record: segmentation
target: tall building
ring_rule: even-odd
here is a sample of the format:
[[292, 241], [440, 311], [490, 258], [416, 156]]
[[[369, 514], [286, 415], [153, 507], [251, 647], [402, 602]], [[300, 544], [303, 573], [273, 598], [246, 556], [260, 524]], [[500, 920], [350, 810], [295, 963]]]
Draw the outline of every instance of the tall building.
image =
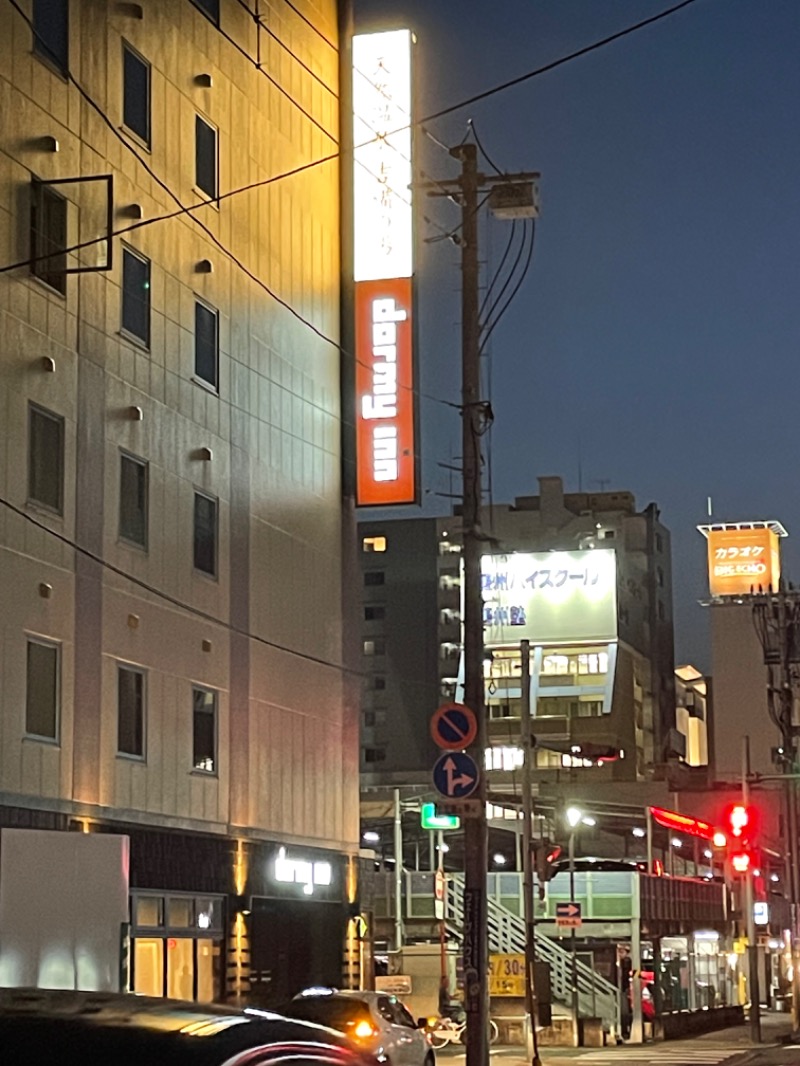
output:
[[[682, 758], [683, 740], [675, 728], [675, 711], [670, 538], [654, 503], [639, 511], [629, 492], [564, 493], [560, 477], [539, 478], [540, 494], [483, 510], [482, 522], [489, 559], [484, 561], [484, 621], [489, 732], [492, 746], [488, 767], [498, 788], [518, 777], [520, 700], [519, 638], [529, 638], [532, 646], [532, 702], [539, 781], [575, 780], [590, 772], [592, 781], [634, 781], [649, 778], [671, 758]], [[366, 677], [362, 709], [361, 782], [366, 786], [428, 782], [435, 754], [428, 732], [429, 715], [439, 702], [461, 696], [460, 569], [460, 518], [454, 517], [361, 522], [359, 526], [363, 580], [363, 660]]]
[[[358, 700], [343, 663], [343, 518], [340, 439], [340, 188], [335, 160], [279, 181], [275, 177], [336, 151], [339, 122], [338, 4], [333, 0], [286, 5], [257, 18], [236, 0], [181, 0], [108, 5], [100, 0], [37, 1], [0, 7], [0, 263], [0, 587], [0, 826], [128, 834], [130, 838], [131, 982], [137, 992], [199, 998], [246, 997], [269, 1004], [312, 980], [339, 981], [358, 844]], [[0, 983], [14, 983], [14, 965], [0, 947]]]

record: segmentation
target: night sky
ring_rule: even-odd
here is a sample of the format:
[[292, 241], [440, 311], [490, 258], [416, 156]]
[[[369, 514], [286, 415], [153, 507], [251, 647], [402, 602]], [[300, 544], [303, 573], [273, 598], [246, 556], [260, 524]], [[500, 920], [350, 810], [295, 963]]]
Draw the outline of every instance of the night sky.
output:
[[[707, 619], [697, 601], [706, 594], [704, 542], [694, 527], [707, 519], [707, 497], [712, 496], [714, 521], [779, 518], [795, 536], [784, 542], [784, 573], [800, 576], [800, 500], [796, 491], [799, 310], [797, 264], [800, 227], [800, 154], [797, 119], [800, 96], [800, 4], [795, 0], [696, 0], [688, 9], [525, 84], [429, 124], [432, 132], [449, 145], [461, 140], [472, 117], [484, 147], [503, 170], [541, 170], [542, 214], [537, 226], [533, 263], [519, 295], [492, 338], [492, 478], [495, 503], [536, 491], [536, 475], [561, 474], [568, 490], [577, 490], [580, 468], [584, 490], [630, 489], [641, 508], [655, 500], [672, 532], [677, 659], [709, 669]], [[417, 32], [418, 113], [425, 115], [564, 55], [672, 5], [666, 0], [356, 0], [356, 30], [408, 25]], [[459, 251], [449, 242], [422, 244], [418, 255], [421, 389], [446, 400], [459, 399]], [[456, 410], [422, 400], [424, 512], [447, 512], [451, 501], [433, 494], [451, 491], [450, 476], [436, 465], [459, 453], [460, 420]], [[505, 247], [509, 223], [492, 222], [482, 227], [482, 250], [490, 274]], [[420, 164], [430, 175], [455, 177], [457, 164], [425, 137]], [[446, 228], [458, 224], [458, 209], [442, 200], [427, 201], [419, 209]], [[436, 226], [423, 225], [423, 237], [440, 233]]]

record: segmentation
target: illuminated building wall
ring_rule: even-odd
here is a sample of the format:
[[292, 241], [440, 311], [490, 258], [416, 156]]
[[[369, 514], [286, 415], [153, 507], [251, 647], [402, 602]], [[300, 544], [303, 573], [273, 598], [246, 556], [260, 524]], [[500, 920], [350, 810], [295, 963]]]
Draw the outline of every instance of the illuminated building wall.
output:
[[[357, 725], [347, 708], [342, 670], [342, 540], [339, 319], [340, 310], [338, 5], [332, 0], [268, 9], [268, 34], [236, 0], [106, 5], [98, 0], [65, 0], [67, 36], [58, 27], [59, 3], [39, 5], [40, 26], [25, 23], [31, 3], [0, 8], [1, 80], [5, 119], [0, 137], [0, 263], [28, 260], [34, 216], [39, 249], [92, 239], [106, 231], [105, 187], [84, 179], [110, 173], [114, 181], [111, 221], [115, 231], [112, 269], [64, 276], [58, 262], [0, 274], [0, 499], [0, 578], [4, 592], [0, 652], [0, 819], [68, 821], [79, 814], [111, 826], [157, 826], [186, 840], [226, 841], [240, 828], [255, 840], [293, 843], [333, 857], [351, 852], [358, 842]], [[65, 256], [70, 269], [102, 266], [109, 249], [102, 243]], [[281, 181], [271, 178], [325, 156], [332, 160]], [[162, 889], [198, 889], [174, 869]], [[191, 866], [189, 843], [174, 850]], [[204, 204], [190, 215], [179, 207]]]

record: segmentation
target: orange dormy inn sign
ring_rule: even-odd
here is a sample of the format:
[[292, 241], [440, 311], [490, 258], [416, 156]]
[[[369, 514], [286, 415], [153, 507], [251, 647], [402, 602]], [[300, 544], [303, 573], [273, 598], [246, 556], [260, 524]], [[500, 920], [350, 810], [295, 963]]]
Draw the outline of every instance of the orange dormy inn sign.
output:
[[416, 410], [413, 305], [413, 241], [411, 141], [411, 34], [407, 29], [359, 35], [353, 39], [354, 190], [355, 388], [357, 491], [356, 501], [359, 506], [385, 506], [413, 503], [417, 501]]

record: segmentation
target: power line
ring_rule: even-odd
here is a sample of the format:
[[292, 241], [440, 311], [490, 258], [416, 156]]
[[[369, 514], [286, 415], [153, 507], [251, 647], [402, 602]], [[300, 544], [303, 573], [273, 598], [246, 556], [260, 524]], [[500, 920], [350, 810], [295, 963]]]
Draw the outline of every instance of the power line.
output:
[[150, 594], [209, 623], [252, 640], [272, 649], [304, 660], [313, 664], [337, 670], [341, 673], [361, 677], [363, 673], [336, 662], [325, 659], [290, 647], [268, 639], [193, 606], [133, 575], [79, 544], [65, 535], [51, 528], [5, 498], [0, 497], [0, 504], [19, 517], [27, 521], [71, 549]]
[[549, 72], [565, 64], [592, 52], [672, 15], [696, 2], [696, 0], [681, 0], [683, 1], [646, 19], [642, 20], [593, 43], [521, 75], [437, 111], [417, 121], [421, 122], [430, 122], [518, 85]]
[[[535, 221], [532, 219], [529, 229], [528, 253], [524, 267], [514, 287], [503, 306], [484, 334], [481, 344], [481, 352], [483, 351], [494, 330], [501, 320], [512, 303], [525, 279], [529, 270], [532, 259], [535, 236]], [[498, 298], [495, 308], [499, 302]]]
[[284, 0], [284, 3], [304, 22], [313, 30], [315, 34], [321, 38], [332, 50], [338, 54], [339, 50], [337, 46], [304, 14], [289, 0]]

